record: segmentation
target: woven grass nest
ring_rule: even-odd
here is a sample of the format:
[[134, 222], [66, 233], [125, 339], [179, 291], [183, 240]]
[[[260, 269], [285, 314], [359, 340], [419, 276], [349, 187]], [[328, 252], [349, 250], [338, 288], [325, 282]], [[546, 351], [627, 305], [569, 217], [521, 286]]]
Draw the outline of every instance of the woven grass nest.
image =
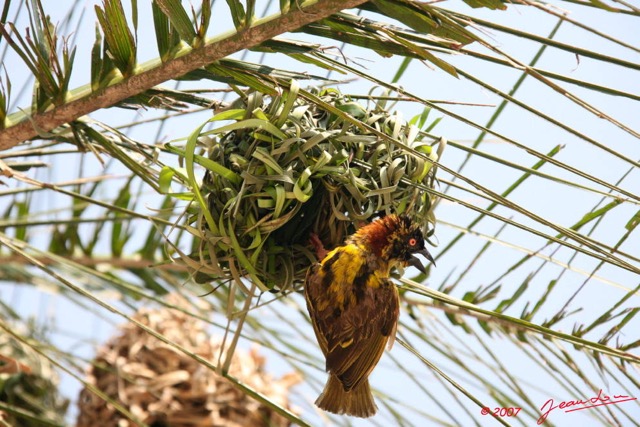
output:
[[190, 220], [198, 229], [196, 249], [189, 260], [199, 282], [216, 280], [248, 278], [262, 290], [279, 291], [303, 280], [307, 269], [316, 259], [308, 243], [311, 232], [316, 233], [328, 249], [337, 246], [362, 223], [390, 213], [406, 213], [422, 224], [427, 237], [432, 236], [435, 222], [433, 211], [435, 197], [427, 191], [435, 186], [433, 160], [437, 160], [445, 145], [444, 141], [437, 142], [420, 132], [429, 110], [407, 123], [399, 112], [389, 113], [383, 101], [371, 102], [366, 106], [333, 89], [302, 91], [294, 81], [279, 97], [254, 92], [225, 111], [218, 113], [205, 124], [216, 128], [204, 132], [205, 125], [194, 132], [189, 140], [195, 150], [196, 143], [205, 146], [208, 157], [198, 161], [207, 169], [201, 189], [194, 188], [199, 203], [192, 207]]
[[[232, 427], [259, 426], [282, 427], [290, 425], [289, 421], [270, 408], [254, 400], [236, 388], [227, 380], [190, 357], [154, 337], [133, 324], [129, 323], [120, 328], [120, 334], [112, 339], [100, 349], [90, 368], [87, 381], [123, 407], [148, 426], [195, 427], [227, 426]], [[203, 322], [180, 311], [165, 308], [159, 309], [143, 308], [134, 315], [135, 319], [190, 351], [208, 360], [217, 361], [220, 344], [218, 339], [207, 334]], [[277, 379], [264, 371], [265, 360], [255, 349], [249, 352], [236, 350], [229, 370], [230, 374], [258, 392], [267, 395], [277, 404], [288, 408], [289, 387], [299, 382], [299, 377], [293, 373]], [[116, 410], [114, 406], [95, 394], [89, 388], [83, 388], [78, 399], [79, 411], [76, 427], [125, 427], [139, 425]], [[174, 294], [168, 300], [178, 302]]]
[[[59, 378], [54, 365], [46, 358], [29, 346], [19, 341], [8, 334], [0, 334], [0, 425], [4, 426], [37, 427], [45, 425], [62, 425], [69, 402], [58, 392]], [[20, 331], [30, 340], [34, 335], [33, 345], [40, 341], [34, 329]]]

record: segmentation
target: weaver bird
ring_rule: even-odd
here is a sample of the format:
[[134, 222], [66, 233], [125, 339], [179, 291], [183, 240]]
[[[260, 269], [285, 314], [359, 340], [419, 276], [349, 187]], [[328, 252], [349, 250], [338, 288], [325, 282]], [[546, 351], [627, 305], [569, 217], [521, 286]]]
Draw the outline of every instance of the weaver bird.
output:
[[[392, 345], [399, 315], [399, 295], [396, 287], [389, 279], [391, 270], [395, 267], [412, 265], [424, 273], [425, 268], [415, 254], [421, 254], [434, 263], [433, 258], [425, 248], [424, 238], [419, 226], [406, 216], [389, 215], [360, 228], [355, 234], [346, 239], [345, 244], [327, 253], [320, 262], [310, 267], [305, 280], [305, 297], [317, 340], [326, 359], [326, 367], [329, 377], [324, 389], [315, 403], [320, 408], [333, 413], [367, 418], [375, 414], [377, 410], [369, 384], [368, 377], [380, 359], [386, 344]], [[322, 246], [321, 242], [315, 241], [316, 245]]]

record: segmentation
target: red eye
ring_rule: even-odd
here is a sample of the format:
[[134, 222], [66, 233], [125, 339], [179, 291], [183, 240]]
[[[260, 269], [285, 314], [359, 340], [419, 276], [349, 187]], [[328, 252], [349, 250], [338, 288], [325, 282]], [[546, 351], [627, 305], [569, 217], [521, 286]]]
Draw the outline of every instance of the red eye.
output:
[[417, 240], [414, 238], [410, 238], [408, 242], [409, 246], [413, 246], [412, 247], [417, 245]]

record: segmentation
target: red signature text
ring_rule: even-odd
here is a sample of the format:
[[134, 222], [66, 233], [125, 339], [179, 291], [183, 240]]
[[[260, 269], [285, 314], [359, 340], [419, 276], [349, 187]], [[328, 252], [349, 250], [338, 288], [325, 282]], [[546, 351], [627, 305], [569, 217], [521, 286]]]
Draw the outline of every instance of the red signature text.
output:
[[637, 400], [637, 398], [624, 395], [617, 395], [609, 396], [603, 393], [602, 389], [600, 389], [597, 396], [584, 399], [563, 401], [557, 404], [556, 405], [554, 399], [549, 399], [540, 407], [541, 415], [537, 421], [538, 425], [542, 424], [547, 418], [551, 412], [557, 409], [564, 409], [565, 413], [606, 405], [617, 404], [629, 401]]

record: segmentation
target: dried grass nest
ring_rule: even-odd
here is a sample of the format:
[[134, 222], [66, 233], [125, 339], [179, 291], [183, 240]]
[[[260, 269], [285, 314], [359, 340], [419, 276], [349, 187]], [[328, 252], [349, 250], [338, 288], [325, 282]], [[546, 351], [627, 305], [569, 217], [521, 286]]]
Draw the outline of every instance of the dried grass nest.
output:
[[[0, 334], [0, 425], [31, 427], [47, 425], [62, 425], [69, 402], [58, 392], [59, 378], [53, 364], [46, 358], [28, 345], [21, 342], [8, 334]], [[36, 345], [43, 341], [33, 329], [24, 328], [18, 331], [29, 340], [33, 339], [32, 344]]]
[[[133, 324], [129, 323], [120, 328], [120, 335], [112, 339], [101, 348], [91, 366], [87, 380], [114, 401], [120, 404], [141, 421], [150, 426], [193, 427], [227, 426], [231, 427], [264, 426], [282, 427], [290, 425], [289, 421], [271, 409], [254, 400], [235, 387], [227, 380], [190, 357], [154, 337]], [[180, 311], [169, 309], [143, 309], [134, 315], [135, 319], [190, 351], [208, 360], [217, 360], [221, 342], [206, 333], [203, 322]], [[277, 380], [264, 371], [265, 359], [254, 350], [250, 352], [236, 350], [229, 370], [230, 374], [283, 407], [288, 407], [289, 388], [300, 380], [296, 374], [289, 374]], [[78, 402], [79, 410], [76, 427], [124, 427], [137, 425], [86, 387], [81, 392]]]
[[[207, 157], [193, 156], [207, 170], [202, 187], [193, 186], [197, 202], [190, 209], [190, 220], [197, 230], [195, 249], [187, 261], [197, 271], [196, 278], [198, 282], [247, 277], [262, 290], [280, 291], [303, 280], [307, 269], [315, 258], [308, 245], [310, 232], [316, 233], [328, 248], [338, 245], [357, 228], [357, 223], [390, 213], [406, 213], [422, 224], [427, 238], [433, 234], [435, 219], [433, 212], [435, 197], [427, 191], [435, 186], [433, 160], [437, 160], [446, 144], [443, 140], [437, 142], [420, 131], [429, 111], [407, 123], [398, 112], [389, 113], [383, 101], [372, 102], [366, 107], [333, 89], [303, 91], [294, 81], [288, 90], [276, 97], [254, 92], [228, 109], [217, 114], [190, 136], [186, 152], [194, 152], [197, 144], [206, 146]], [[216, 128], [204, 132], [207, 123]]]

